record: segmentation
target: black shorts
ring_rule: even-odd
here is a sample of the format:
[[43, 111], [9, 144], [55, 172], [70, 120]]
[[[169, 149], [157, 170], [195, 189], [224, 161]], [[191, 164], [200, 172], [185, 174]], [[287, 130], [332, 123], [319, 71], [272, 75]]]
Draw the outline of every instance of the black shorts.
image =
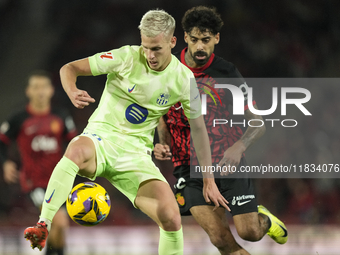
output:
[[[231, 211], [232, 216], [252, 212], [257, 212], [257, 201], [253, 184], [251, 179], [245, 178], [215, 178], [216, 184], [221, 194], [226, 198], [229, 203], [228, 205]], [[175, 196], [179, 206], [181, 215], [191, 215], [190, 208], [194, 206], [203, 205], [209, 205], [213, 206], [215, 205], [206, 203], [203, 194], [203, 179], [199, 178], [192, 179], [190, 176], [189, 165], [183, 165], [175, 168], [174, 174], [177, 179], [177, 183], [175, 185]], [[241, 161], [240, 165], [245, 162]]]

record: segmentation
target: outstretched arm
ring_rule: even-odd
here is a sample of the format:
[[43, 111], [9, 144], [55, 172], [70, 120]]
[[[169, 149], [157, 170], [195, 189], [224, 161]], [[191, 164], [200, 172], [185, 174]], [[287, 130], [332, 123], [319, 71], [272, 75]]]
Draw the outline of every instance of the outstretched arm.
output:
[[88, 58], [77, 60], [64, 65], [60, 70], [60, 77], [62, 85], [64, 89], [71, 101], [75, 107], [81, 109], [90, 104], [88, 103], [94, 103], [95, 101], [87, 92], [83, 90], [79, 90], [76, 85], [76, 81], [78, 76], [88, 76], [92, 75]]
[[[212, 166], [210, 145], [208, 136], [206, 128], [202, 114], [201, 116], [195, 119], [190, 119], [191, 132], [191, 136], [193, 141], [195, 150], [199, 161], [200, 165], [207, 168]], [[229, 211], [231, 211], [227, 205], [227, 201], [220, 193], [216, 185], [213, 172], [207, 171], [206, 172], [202, 172], [203, 176], [203, 195], [207, 203], [214, 202], [215, 206], [214, 210], [218, 208], [220, 205], [224, 207]]]
[[[254, 127], [248, 126], [247, 130], [239, 140], [225, 151], [223, 159], [220, 161], [219, 165], [221, 166], [225, 164], [226, 165], [235, 166], [235, 167], [239, 165], [242, 155], [246, 150], [248, 148], [258, 140], [265, 133], [266, 129], [265, 125], [264, 125], [260, 127]], [[254, 121], [254, 125], [260, 125], [260, 123], [261, 119], [263, 124], [263, 120], [260, 115], [256, 115], [249, 111], [249, 109], [245, 111], [245, 117], [248, 121], [252, 119], [254, 120], [255, 119], [259, 120], [259, 124]], [[256, 105], [253, 106], [257, 109]]]

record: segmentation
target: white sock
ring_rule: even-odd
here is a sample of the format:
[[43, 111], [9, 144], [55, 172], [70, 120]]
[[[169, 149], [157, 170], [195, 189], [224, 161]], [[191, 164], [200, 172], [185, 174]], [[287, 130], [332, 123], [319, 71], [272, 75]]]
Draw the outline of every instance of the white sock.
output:
[[51, 226], [51, 221], [49, 219], [43, 218], [39, 218], [39, 219], [38, 223], [43, 222], [46, 224], [48, 232], [50, 232]]

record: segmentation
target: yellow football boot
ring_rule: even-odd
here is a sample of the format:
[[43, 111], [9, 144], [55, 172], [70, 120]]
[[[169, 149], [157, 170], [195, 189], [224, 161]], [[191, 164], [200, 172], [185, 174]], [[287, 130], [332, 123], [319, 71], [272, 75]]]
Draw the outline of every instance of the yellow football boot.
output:
[[262, 205], [258, 205], [258, 213], [261, 213], [268, 216], [271, 222], [271, 226], [268, 231], [267, 234], [275, 241], [280, 244], [284, 244], [287, 242], [288, 238], [288, 233], [287, 229], [282, 221], [281, 221]]

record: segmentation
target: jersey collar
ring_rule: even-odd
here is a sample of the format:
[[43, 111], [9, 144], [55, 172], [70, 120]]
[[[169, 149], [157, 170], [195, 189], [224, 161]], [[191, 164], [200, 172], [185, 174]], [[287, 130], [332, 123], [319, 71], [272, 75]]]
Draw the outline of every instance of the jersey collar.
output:
[[51, 110], [50, 106], [47, 110], [46, 110], [42, 112], [38, 112], [34, 110], [30, 104], [29, 103], [26, 107], [27, 112], [32, 115], [39, 116], [44, 116], [49, 114]]
[[189, 68], [192, 72], [196, 73], [203, 72], [205, 70], [210, 66], [214, 59], [215, 54], [213, 52], [211, 55], [207, 63], [203, 66], [199, 68], [193, 68], [187, 65], [185, 61], [185, 54], [188, 48], [189, 47], [187, 47], [182, 50], [180, 58], [182, 63]]

